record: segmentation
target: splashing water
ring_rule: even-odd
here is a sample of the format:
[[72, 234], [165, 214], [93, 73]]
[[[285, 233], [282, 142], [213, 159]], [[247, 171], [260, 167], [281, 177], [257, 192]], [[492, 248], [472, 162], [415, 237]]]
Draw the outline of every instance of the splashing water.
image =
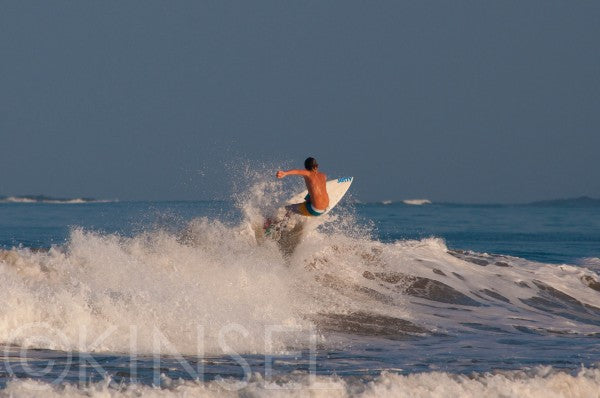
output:
[[[508, 391], [535, 385], [541, 391], [551, 391], [557, 380], [579, 386], [584, 391], [598, 385], [596, 370], [590, 368], [577, 375], [538, 370], [521, 379], [518, 371], [500, 377], [481, 374], [472, 383], [451, 373], [385, 374], [365, 384], [331, 376], [345, 363], [356, 374], [373, 368], [355, 357], [377, 362], [377, 369], [390, 369], [399, 363], [411, 370], [435, 370], [440, 361], [448, 360], [457, 369], [472, 369], [479, 361], [494, 367], [493, 357], [508, 348], [529, 354], [499, 365], [519, 368], [525, 363], [538, 364], [545, 353], [558, 352], [548, 362], [560, 364], [560, 344], [578, 359], [574, 346], [592, 347], [600, 331], [600, 285], [596, 257], [583, 258], [577, 265], [539, 263], [517, 257], [451, 249], [439, 238], [380, 241], [371, 225], [359, 222], [354, 209], [341, 207], [325, 217], [321, 226], [306, 229], [295, 251], [287, 256], [273, 240], [257, 241], [254, 228], [277, 209], [287, 196], [281, 184], [258, 179], [235, 199], [242, 218], [225, 221], [210, 215], [190, 218], [177, 228], [159, 223], [129, 235], [73, 227], [66, 242], [42, 251], [21, 246], [0, 252], [0, 343], [35, 349], [131, 354], [176, 353], [185, 355], [284, 354], [290, 351], [310, 349], [315, 336], [324, 373], [319, 381], [339, 387], [341, 396], [374, 396], [389, 388], [390, 394], [412, 393], [424, 385], [432, 387], [423, 396], [435, 395], [435, 385], [443, 378], [445, 387], [475, 394]], [[313, 383], [288, 373], [277, 382], [307, 391]], [[214, 385], [180, 381], [176, 388], [201, 392]], [[266, 394], [263, 381], [253, 379], [247, 388], [259, 395]], [[81, 394], [81, 389], [55, 391], [56, 396]], [[10, 382], [7, 391], [20, 391], [22, 381]], [[590, 348], [582, 359], [589, 365], [596, 352]], [[144, 387], [130, 386], [131, 391], [146, 391]], [[492, 391], [489, 383], [505, 386]], [[101, 383], [89, 388], [104, 391]], [[340, 358], [328, 359], [332, 351]], [[418, 359], [427, 351], [428, 359]]]

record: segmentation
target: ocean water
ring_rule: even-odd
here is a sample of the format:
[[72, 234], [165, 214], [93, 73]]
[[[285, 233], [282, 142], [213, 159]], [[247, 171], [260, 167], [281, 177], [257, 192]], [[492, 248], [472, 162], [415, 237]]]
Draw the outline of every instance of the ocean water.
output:
[[165, 202], [0, 202], [0, 396], [176, 396], [457, 397], [597, 397], [600, 386], [600, 207], [588, 206], [467, 205], [342, 202], [320, 225], [305, 225], [301, 239], [285, 249], [270, 239], [258, 240], [255, 231], [272, 207], [262, 206], [269, 190], [259, 184], [231, 201]]

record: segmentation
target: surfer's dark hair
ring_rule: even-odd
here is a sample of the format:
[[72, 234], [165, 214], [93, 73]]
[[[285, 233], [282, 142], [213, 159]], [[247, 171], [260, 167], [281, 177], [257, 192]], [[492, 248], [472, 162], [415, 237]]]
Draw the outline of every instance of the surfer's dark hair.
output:
[[304, 165], [306, 170], [312, 170], [318, 167], [318, 164], [315, 158], [311, 157], [309, 157], [305, 160]]

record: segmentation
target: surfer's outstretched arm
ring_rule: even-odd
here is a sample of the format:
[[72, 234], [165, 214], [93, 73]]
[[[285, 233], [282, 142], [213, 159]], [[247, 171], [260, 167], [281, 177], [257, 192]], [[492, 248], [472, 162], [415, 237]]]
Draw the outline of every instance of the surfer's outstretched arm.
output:
[[278, 179], [279, 178], [283, 178], [289, 175], [293, 175], [310, 176], [310, 171], [306, 170], [298, 169], [291, 169], [293, 170], [283, 171], [278, 171], [276, 175]]

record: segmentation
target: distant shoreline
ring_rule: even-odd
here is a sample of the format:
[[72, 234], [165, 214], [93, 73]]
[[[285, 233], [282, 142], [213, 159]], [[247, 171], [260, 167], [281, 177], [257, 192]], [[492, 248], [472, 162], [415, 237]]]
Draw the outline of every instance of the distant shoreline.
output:
[[582, 197], [574, 198], [560, 199], [548, 200], [536, 201], [528, 203], [526, 205], [535, 206], [600, 206], [600, 199], [597, 199], [586, 196], [580, 196]]
[[600, 199], [597, 199], [586, 196], [581, 196], [583, 197], [559, 199], [543, 200], [530, 202], [498, 203], [475, 203], [449, 202], [445, 201], [435, 202], [427, 199], [411, 200], [401, 199], [403, 200], [389, 200], [370, 202], [355, 201], [356, 204], [389, 206], [392, 205], [405, 205], [412, 206], [433, 205], [466, 206], [521, 206], [544, 207], [600, 207]]

